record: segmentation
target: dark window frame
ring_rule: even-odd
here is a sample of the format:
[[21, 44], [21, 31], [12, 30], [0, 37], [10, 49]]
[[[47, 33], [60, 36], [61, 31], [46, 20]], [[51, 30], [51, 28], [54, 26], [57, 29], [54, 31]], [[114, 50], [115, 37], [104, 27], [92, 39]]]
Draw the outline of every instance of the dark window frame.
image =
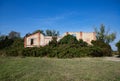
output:
[[34, 39], [31, 39], [30, 44], [33, 45], [34, 43]]

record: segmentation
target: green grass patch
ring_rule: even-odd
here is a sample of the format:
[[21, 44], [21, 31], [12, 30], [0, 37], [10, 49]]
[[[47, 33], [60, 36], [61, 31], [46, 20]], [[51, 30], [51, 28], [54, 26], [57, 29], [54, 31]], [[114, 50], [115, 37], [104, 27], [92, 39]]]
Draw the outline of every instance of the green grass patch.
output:
[[102, 58], [82, 58], [64, 59], [51, 58], [29, 57], [22, 58], [18, 57], [0, 57], [0, 81], [120, 81], [120, 61], [109, 61]]

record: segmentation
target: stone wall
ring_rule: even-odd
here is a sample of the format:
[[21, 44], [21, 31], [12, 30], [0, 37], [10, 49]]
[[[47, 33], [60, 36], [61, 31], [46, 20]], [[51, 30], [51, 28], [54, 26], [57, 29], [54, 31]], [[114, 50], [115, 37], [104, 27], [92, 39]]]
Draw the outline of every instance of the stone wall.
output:
[[[44, 46], [48, 44], [52, 39], [52, 36], [45, 36], [39, 32], [34, 34], [33, 34], [29, 36], [25, 37], [24, 42], [24, 47], [35, 47]], [[58, 41], [64, 37], [65, 35], [69, 34], [75, 36], [77, 40], [83, 39], [83, 41], [88, 42], [86, 43], [91, 44], [92, 39], [93, 40], [96, 40], [96, 36], [95, 32], [66, 32], [63, 36], [59, 36], [57, 37], [57, 41]], [[32, 41], [33, 39], [33, 43], [32, 45]]]
[[80, 40], [81, 39], [89, 44], [91, 44], [92, 39], [93, 40], [96, 40], [96, 36], [95, 32], [66, 32], [64, 35], [64, 36], [68, 34], [75, 36], [77, 40]]
[[[45, 36], [42, 34], [38, 32], [38, 33], [33, 34], [24, 38], [24, 47], [35, 47], [44, 46], [48, 44], [52, 39], [52, 36]], [[57, 42], [58, 41], [63, 37], [58, 36], [57, 38]], [[33, 44], [31, 44], [31, 39], [33, 39]]]
[[[36, 47], [40, 46], [40, 33], [36, 33], [34, 34], [33, 34], [29, 36], [25, 37], [24, 43], [24, 47], [31, 47], [38, 46]], [[33, 44], [31, 44], [31, 40], [33, 39]]]

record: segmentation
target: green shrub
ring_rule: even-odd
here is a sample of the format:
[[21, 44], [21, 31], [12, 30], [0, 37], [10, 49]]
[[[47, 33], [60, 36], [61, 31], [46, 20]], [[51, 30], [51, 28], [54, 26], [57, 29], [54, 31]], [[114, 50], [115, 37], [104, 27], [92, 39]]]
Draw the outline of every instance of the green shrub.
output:
[[52, 37], [52, 41], [49, 42], [49, 46], [56, 47], [57, 45], [57, 37]]
[[78, 42], [75, 36], [69, 35], [69, 34], [65, 36], [59, 41], [59, 44], [77, 44]]
[[90, 42], [94, 45], [93, 46], [101, 48], [101, 49], [103, 56], [112, 56], [112, 50], [110, 45], [101, 41], [97, 40], [95, 41]]
[[89, 55], [93, 57], [99, 57], [104, 56], [104, 55], [101, 48], [99, 47], [94, 46], [90, 47], [89, 51]]
[[22, 52], [23, 56], [36, 56], [36, 49], [38, 48], [25, 48]]
[[8, 39], [6, 36], [5, 40], [1, 40], [0, 43], [0, 48], [1, 50], [6, 48], [7, 47], [11, 46], [13, 43], [13, 39]]
[[[4, 48], [5, 49], [0, 50], [0, 55], [4, 55], [2, 54], [9, 56], [25, 56], [40, 57], [46, 57], [44, 56], [50, 57], [65, 58], [83, 57], [87, 57], [90, 56], [94, 57], [107, 56], [111, 56], [111, 47], [107, 44], [103, 42], [99, 41], [92, 41], [93, 46], [88, 46], [87, 43], [82, 40], [76, 41], [77, 40], [73, 37], [75, 36], [67, 35], [66, 37], [61, 40], [60, 39], [59, 45], [56, 40], [57, 39], [54, 39], [49, 43], [50, 44], [43, 47], [41, 47], [37, 48], [39, 47], [25, 48], [23, 46], [23, 40], [21, 39], [14, 39], [12, 45], [9, 46]], [[68, 41], [66, 40], [69, 39]]]
[[72, 45], [64, 44], [63, 45], [59, 45], [57, 48], [56, 53], [55, 52], [56, 57], [61, 58], [70, 58], [77, 57], [81, 57], [85, 56], [83, 57], [88, 56], [86, 55], [90, 52], [85, 50], [89, 47], [86, 47], [86, 49], [83, 49], [83, 47], [77, 45], [71, 44]]
[[117, 50], [118, 48], [119, 55], [120, 57], [120, 39], [116, 44]]
[[6, 55], [9, 56], [18, 56], [18, 51], [15, 49], [9, 49], [11, 50], [6, 50]]
[[81, 47], [85, 47], [88, 46], [88, 43], [84, 41], [81, 39], [78, 41], [78, 43]]
[[31, 56], [36, 57], [41, 56], [39, 57], [47, 56], [51, 51], [51, 50], [50, 46], [43, 46], [45, 47], [35, 48], [37, 47], [29, 48], [25, 48], [22, 52], [24, 57], [25, 56]]

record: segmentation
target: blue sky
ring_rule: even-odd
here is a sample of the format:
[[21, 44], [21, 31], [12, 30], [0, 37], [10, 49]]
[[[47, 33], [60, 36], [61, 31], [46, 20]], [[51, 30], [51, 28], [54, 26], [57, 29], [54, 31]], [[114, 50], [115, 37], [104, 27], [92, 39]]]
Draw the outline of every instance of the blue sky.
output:
[[86, 32], [92, 32], [94, 31], [94, 27], [100, 27], [100, 24], [104, 24], [111, 32], [117, 32], [117, 39], [111, 44], [114, 50], [115, 49], [116, 49], [114, 45], [119, 39], [120, 41], [120, 0], [0, 0], [0, 30], [1, 34], [7, 34], [11, 31], [13, 30], [14, 31], [20, 32], [22, 37], [27, 33], [30, 32], [32, 32], [38, 29], [44, 30], [49, 29], [54, 29], [59, 31], [61, 35], [65, 32], [70, 31], [77, 32], [81, 31]]

